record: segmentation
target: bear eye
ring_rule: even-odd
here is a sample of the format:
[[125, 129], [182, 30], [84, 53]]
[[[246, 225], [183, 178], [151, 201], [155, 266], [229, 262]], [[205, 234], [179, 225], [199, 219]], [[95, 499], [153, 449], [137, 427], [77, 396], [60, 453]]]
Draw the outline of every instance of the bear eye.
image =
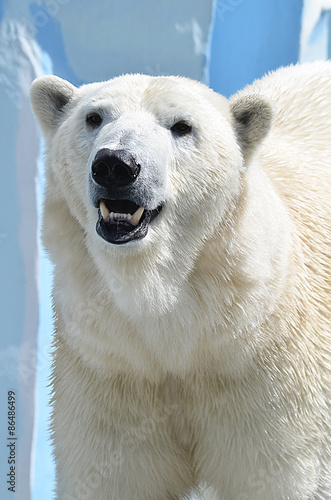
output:
[[86, 124], [92, 128], [96, 128], [100, 126], [102, 122], [102, 118], [98, 113], [94, 112], [92, 112], [86, 116]]
[[174, 134], [182, 136], [188, 134], [192, 131], [192, 126], [187, 123], [188, 122], [182, 121], [180, 121], [176, 123], [171, 127], [171, 130]]

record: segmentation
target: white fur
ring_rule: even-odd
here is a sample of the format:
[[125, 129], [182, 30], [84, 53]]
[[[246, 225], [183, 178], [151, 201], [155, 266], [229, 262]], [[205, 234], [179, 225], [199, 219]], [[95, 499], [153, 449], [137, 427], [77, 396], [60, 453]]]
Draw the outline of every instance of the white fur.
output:
[[[128, 75], [77, 89], [57, 77], [42, 77], [32, 85], [32, 104], [46, 140], [47, 178], [43, 239], [55, 266], [54, 298], [55, 322], [52, 425], [57, 472], [57, 500], [170, 500], [187, 498], [192, 493], [215, 500], [322, 500], [331, 499], [330, 364], [330, 305], [331, 63], [316, 63], [282, 69], [256, 82], [228, 101], [200, 84], [183, 78]], [[141, 184], [150, 197], [150, 209], [162, 200], [166, 204], [143, 240], [118, 246], [107, 243], [96, 234], [97, 209], [90, 202], [86, 178], [97, 150], [125, 148], [143, 164]], [[193, 124], [192, 134], [174, 139], [169, 127], [182, 118]], [[85, 125], [85, 115], [93, 110], [104, 114], [102, 128], [91, 131]]]

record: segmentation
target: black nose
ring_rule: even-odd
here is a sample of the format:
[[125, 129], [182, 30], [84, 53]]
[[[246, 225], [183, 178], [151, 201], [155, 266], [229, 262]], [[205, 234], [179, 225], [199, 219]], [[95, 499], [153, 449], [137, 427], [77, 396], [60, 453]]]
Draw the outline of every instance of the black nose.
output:
[[133, 182], [139, 174], [140, 170], [140, 166], [130, 154], [123, 150], [110, 150], [105, 148], [98, 151], [92, 164], [92, 176], [94, 181], [98, 184], [104, 187], [119, 186], [126, 186]]

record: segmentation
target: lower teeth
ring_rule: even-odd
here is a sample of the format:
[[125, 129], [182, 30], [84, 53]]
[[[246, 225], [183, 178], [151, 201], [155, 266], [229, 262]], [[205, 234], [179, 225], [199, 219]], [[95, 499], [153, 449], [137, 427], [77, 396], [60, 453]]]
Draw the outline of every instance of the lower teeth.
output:
[[134, 225], [138, 225], [144, 212], [144, 208], [143, 207], [139, 207], [133, 215], [130, 214], [120, 213], [109, 212], [109, 210], [104, 201], [101, 201], [99, 206], [103, 220], [106, 222], [113, 221], [126, 221], [130, 222]]

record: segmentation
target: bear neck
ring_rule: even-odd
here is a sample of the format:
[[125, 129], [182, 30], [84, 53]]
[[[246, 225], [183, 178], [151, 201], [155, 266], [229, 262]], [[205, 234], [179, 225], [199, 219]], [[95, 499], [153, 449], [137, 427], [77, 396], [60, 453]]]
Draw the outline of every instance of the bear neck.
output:
[[[260, 332], [261, 325], [273, 314], [281, 300], [288, 273], [287, 269], [291, 244], [289, 234], [290, 225], [286, 211], [270, 181], [258, 165], [250, 168], [244, 178], [242, 194], [236, 203], [236, 210], [219, 224], [212, 235], [192, 257], [189, 246], [176, 255], [176, 248], [159, 249], [157, 265], [147, 255], [144, 260], [145, 265], [135, 266], [132, 258], [116, 262], [105, 259], [98, 266], [91, 264], [83, 233], [77, 229], [77, 223], [66, 213], [68, 241], [53, 241], [51, 247], [58, 251], [54, 294], [58, 316], [66, 317], [66, 333], [73, 348], [78, 349], [90, 360], [95, 358], [95, 364], [100, 363], [100, 351], [107, 353], [132, 362], [141, 364], [137, 370], [156, 372], [155, 362], [161, 371], [180, 373], [189, 370], [197, 352], [203, 352], [204, 339], [207, 334], [210, 338], [208, 360], [212, 352], [223, 354], [223, 369], [233, 350], [242, 350], [241, 363], [243, 369], [247, 346]], [[56, 293], [57, 282], [61, 282], [61, 295]], [[71, 296], [70, 301], [65, 300], [65, 289]], [[90, 262], [90, 269], [84, 269], [84, 262]], [[117, 331], [128, 333], [119, 338]], [[91, 355], [96, 344], [99, 351]], [[169, 261], [169, 251], [173, 257]], [[146, 355], [150, 360], [147, 364]]]

